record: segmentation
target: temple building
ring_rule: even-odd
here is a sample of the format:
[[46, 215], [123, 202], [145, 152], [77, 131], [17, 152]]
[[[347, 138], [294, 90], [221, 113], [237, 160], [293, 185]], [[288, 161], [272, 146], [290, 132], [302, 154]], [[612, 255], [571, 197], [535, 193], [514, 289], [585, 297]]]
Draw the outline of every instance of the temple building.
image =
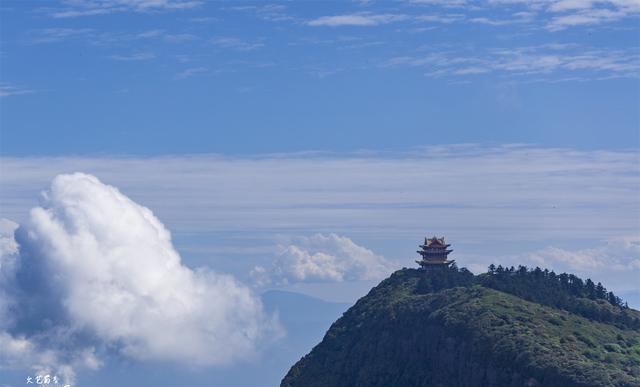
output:
[[447, 255], [453, 251], [446, 249], [451, 245], [445, 243], [444, 237], [440, 238], [434, 236], [431, 238], [425, 238], [424, 244], [419, 246], [421, 249], [416, 252], [422, 256], [422, 259], [416, 261], [423, 269], [448, 266], [452, 264], [455, 260], [447, 260]]

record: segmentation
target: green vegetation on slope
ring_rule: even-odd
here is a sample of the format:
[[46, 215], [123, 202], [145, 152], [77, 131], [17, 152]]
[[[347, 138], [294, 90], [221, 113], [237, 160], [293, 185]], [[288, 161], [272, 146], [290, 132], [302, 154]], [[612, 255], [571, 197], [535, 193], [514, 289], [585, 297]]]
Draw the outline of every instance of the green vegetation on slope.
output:
[[[574, 275], [565, 273], [557, 275], [552, 271], [544, 270], [537, 267], [531, 271], [523, 266], [507, 268], [498, 267], [496, 268], [491, 265], [488, 272], [475, 278], [475, 282], [491, 288], [509, 293], [528, 300], [569, 311], [600, 322], [610, 323], [623, 328], [631, 328], [640, 329], [640, 319], [637, 313], [632, 313], [625, 303], [612, 292], [608, 292], [600, 282], [596, 284], [589, 279], [585, 281]], [[455, 272], [455, 268], [449, 271]]]
[[[282, 382], [281, 387], [433, 387], [586, 386], [640, 386], [640, 331], [634, 327], [640, 313], [603, 300], [574, 296], [562, 289], [537, 292], [545, 281], [534, 280], [509, 283], [510, 279], [501, 278], [492, 273], [475, 277], [469, 271], [453, 268], [428, 272], [410, 269], [400, 270], [373, 289], [332, 325], [322, 342], [292, 368]], [[525, 270], [533, 278], [537, 272]], [[565, 298], [572, 302], [557, 302]]]

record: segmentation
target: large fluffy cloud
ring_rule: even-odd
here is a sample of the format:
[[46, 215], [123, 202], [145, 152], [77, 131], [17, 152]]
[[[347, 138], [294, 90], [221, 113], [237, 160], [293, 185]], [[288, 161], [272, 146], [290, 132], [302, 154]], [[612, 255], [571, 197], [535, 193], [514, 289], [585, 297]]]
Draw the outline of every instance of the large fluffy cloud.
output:
[[251, 355], [264, 337], [271, 336], [277, 325], [264, 314], [261, 303], [250, 290], [231, 277], [202, 269], [194, 271], [181, 264], [181, 258], [172, 245], [170, 233], [148, 208], [138, 205], [113, 187], [104, 184], [91, 175], [77, 173], [57, 176], [43, 197], [42, 205], [31, 210], [29, 220], [15, 231], [20, 253], [6, 235], [13, 225], [7, 222], [3, 223], [2, 258], [4, 298], [16, 317], [0, 336], [0, 359], [4, 365], [12, 365], [36, 349], [46, 350], [55, 344], [56, 352], [50, 354], [50, 363], [96, 366], [100, 363], [93, 354], [94, 347], [120, 353], [135, 359], [175, 361], [203, 365], [228, 363]]
[[[10, 312], [15, 303], [10, 294], [10, 290], [13, 285], [17, 262], [18, 252], [18, 246], [14, 237], [14, 232], [17, 228], [18, 224], [7, 219], [0, 218], [0, 334], [4, 327], [8, 326], [12, 323], [13, 319]], [[0, 348], [9, 346], [2, 345]]]
[[306, 281], [335, 281], [379, 279], [389, 274], [393, 269], [392, 265], [381, 256], [376, 254], [370, 250], [356, 244], [347, 237], [331, 234], [316, 234], [310, 237], [298, 237], [290, 244], [280, 246], [280, 251], [278, 256], [271, 267], [256, 266], [252, 271], [252, 275], [259, 284], [278, 283], [286, 283]]

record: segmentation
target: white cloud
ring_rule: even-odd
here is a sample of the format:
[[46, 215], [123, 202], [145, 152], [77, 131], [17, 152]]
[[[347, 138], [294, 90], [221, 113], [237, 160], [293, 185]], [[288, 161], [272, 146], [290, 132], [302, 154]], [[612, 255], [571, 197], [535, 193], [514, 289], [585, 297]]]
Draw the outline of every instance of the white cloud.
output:
[[547, 25], [547, 29], [551, 31], [558, 31], [570, 27], [582, 25], [595, 25], [618, 20], [628, 16], [628, 13], [620, 10], [600, 9], [588, 9], [560, 16], [553, 17], [551, 21]]
[[137, 52], [139, 53], [127, 54], [122, 54], [114, 55], [110, 56], [110, 58], [115, 60], [122, 61], [145, 61], [153, 59], [156, 57], [154, 53], [148, 52]]
[[14, 231], [18, 228], [18, 224], [7, 219], [0, 218], [0, 331], [11, 324], [13, 320], [10, 315], [9, 309], [14, 306], [14, 302], [12, 301], [8, 290], [12, 283], [16, 271], [17, 261], [18, 245], [14, 237]]
[[406, 20], [409, 16], [397, 14], [381, 14], [359, 13], [357, 14], [351, 14], [328, 16], [321, 17], [308, 21], [306, 24], [310, 26], [328, 26], [332, 27], [343, 26], [373, 26]]
[[72, 39], [86, 39], [94, 37], [95, 32], [93, 29], [85, 28], [46, 28], [44, 29], [34, 30], [30, 32], [31, 40], [32, 43], [51, 43], [64, 41]]
[[[0, 222], [0, 371], [4, 368], [14, 368], [29, 369], [41, 374], [52, 372], [60, 376], [65, 383], [75, 383], [75, 367], [80, 366], [94, 369], [100, 366], [99, 361], [91, 363], [83, 360], [95, 359], [92, 347], [78, 347], [71, 353], [67, 354], [55, 346], [43, 346], [39, 344], [42, 335], [33, 338], [19, 332], [15, 334], [9, 333], [8, 329], [15, 329], [18, 322], [17, 312], [21, 306], [19, 297], [20, 293], [16, 288], [16, 273], [20, 265], [18, 245], [13, 235], [19, 225], [12, 221], [2, 218]], [[52, 333], [50, 342], [57, 342], [59, 338], [58, 332]]]
[[[18, 249], [18, 246], [13, 236], [15, 231], [18, 227], [18, 224], [8, 219], [0, 218], [0, 259], [5, 256], [17, 253]], [[2, 261], [0, 261], [0, 271], [2, 266]]]
[[49, 374], [59, 376], [61, 384], [70, 384], [72, 385], [76, 383], [76, 373], [77, 369], [84, 369], [95, 370], [102, 367], [102, 362], [96, 357], [94, 348], [78, 348], [70, 354], [64, 353], [56, 348], [47, 348], [23, 336], [13, 336], [6, 332], [0, 330], [0, 369], [5, 368], [28, 369], [32, 370], [35, 374], [42, 375]]
[[625, 18], [637, 16], [640, 11], [640, 2], [636, 0], [560, 0], [544, 1], [536, 0], [532, 1], [512, 0], [492, 0], [493, 5], [516, 4], [529, 8], [532, 11], [544, 11], [544, 15], [550, 17], [546, 22], [546, 28], [551, 31], [559, 31], [570, 27], [595, 25], [617, 21]]
[[468, 22], [493, 26], [504, 26], [513, 24], [524, 23], [529, 23], [533, 21], [535, 15], [531, 12], [516, 12], [508, 18], [501, 19], [497, 19], [486, 17], [475, 17], [467, 19]]
[[548, 8], [549, 11], [554, 12], [560, 12], [582, 10], [607, 9], [619, 10], [625, 13], [640, 12], [640, 2], [636, 0], [557, 0], [551, 2]]
[[0, 84], [0, 97], [7, 97], [11, 96], [20, 95], [30, 94], [34, 92], [33, 90], [20, 86], [10, 85], [4, 84]]
[[525, 255], [522, 257], [531, 262], [537, 262], [540, 266], [551, 267], [562, 267], [563, 270], [584, 272], [587, 271], [595, 272], [610, 271], [627, 271], [634, 272], [637, 277], [640, 278], [640, 237], [636, 236], [622, 237], [612, 238], [604, 242], [597, 247], [577, 250], [570, 250], [551, 246]]
[[[172, 245], [170, 233], [148, 208], [136, 204], [114, 187], [103, 184], [93, 176], [78, 173], [58, 176], [53, 180], [50, 190], [44, 193], [42, 206], [31, 209], [30, 218], [15, 232], [19, 248], [19, 262], [11, 290], [3, 281], [4, 292], [14, 297], [13, 307], [18, 316], [0, 337], [8, 346], [0, 346], [0, 366], [33, 365], [35, 360], [24, 354], [34, 352], [51, 354], [39, 360], [42, 366], [98, 367], [101, 361], [93, 354], [92, 345], [105, 344], [122, 355], [141, 360], [173, 361], [193, 365], [224, 364], [244, 359], [253, 355], [258, 345], [268, 336], [278, 332], [277, 324], [264, 314], [261, 303], [248, 288], [239, 283], [233, 277], [201, 269], [194, 271], [184, 266]], [[11, 254], [13, 245], [5, 243], [1, 245]], [[3, 221], [3, 230], [13, 228], [12, 224]], [[39, 325], [41, 321], [50, 321], [46, 327]]]
[[[273, 242], [281, 236], [324, 234], [334, 233], [362, 241], [393, 262], [413, 265], [415, 242], [427, 233], [439, 233], [454, 243], [454, 259], [463, 267], [477, 262], [483, 270], [498, 257], [514, 258], [550, 246], [571, 251], [594, 246], [621, 235], [634, 235], [639, 231], [640, 193], [639, 155], [634, 149], [610, 151], [536, 147], [523, 145], [483, 146], [469, 144], [423, 147], [404, 153], [363, 152], [342, 155], [311, 153], [227, 157], [218, 155], [193, 155], [149, 157], [0, 157], [0, 206], [3, 216], [25, 224], [24, 215], [33, 205], [30, 195], [40, 191], [55, 174], [82, 169], [122, 188], [133, 200], [149, 205], [173, 232], [187, 258], [218, 265], [211, 257], [239, 258], [227, 269], [244, 276], [257, 264], [271, 271], [270, 258], [274, 257]], [[623, 270], [601, 279], [599, 267], [579, 274], [599, 280], [612, 289], [637, 289], [637, 279]], [[298, 246], [313, 255], [316, 251], [295, 240], [280, 244]], [[488, 246], [493, 247], [486, 258], [481, 256]], [[519, 258], [509, 264], [522, 264], [524, 260]], [[260, 248], [256, 251], [247, 251], [248, 246]]]
[[561, 0], [559, 1], [553, 1], [549, 7], [549, 10], [556, 12], [560, 12], [570, 10], [580, 9], [591, 8], [596, 1], [590, 0]]
[[249, 51], [264, 47], [264, 43], [260, 42], [249, 42], [238, 38], [232, 37], [217, 37], [211, 39], [210, 42], [214, 45], [220, 48], [227, 49], [242, 51]]
[[[416, 0], [409, 3], [433, 5], [444, 7], [457, 7], [475, 11], [472, 15], [477, 15], [482, 12], [481, 16], [468, 17], [462, 17], [452, 20], [458, 22], [465, 21], [496, 26], [505, 26], [517, 23], [524, 23], [544, 27], [550, 31], [559, 31], [570, 27], [583, 26], [590, 26], [618, 21], [625, 18], [637, 16], [640, 11], [640, 2], [636, 0], [490, 0], [484, 4], [476, 2], [471, 4], [463, 0], [458, 1], [434, 0]], [[515, 6], [522, 11], [509, 15], [501, 15], [494, 11], [498, 8], [512, 10]], [[415, 19], [429, 20], [419, 17]], [[497, 15], [490, 18], [490, 14]]]
[[409, 0], [409, 2], [413, 4], [424, 5], [433, 5], [449, 7], [463, 7], [469, 3], [465, 0]]
[[286, 5], [281, 4], [262, 4], [258, 5], [242, 5], [227, 7], [223, 8], [226, 9], [236, 11], [253, 13], [257, 17], [263, 20], [274, 22], [291, 21], [295, 21], [296, 17], [288, 14]]
[[125, 34], [120, 36], [125, 40], [146, 39], [154, 39], [159, 38], [163, 39], [166, 43], [180, 43], [197, 39], [197, 36], [187, 33], [168, 33], [163, 30], [159, 29], [151, 29], [132, 35]]
[[[116, 46], [119, 48], [126, 45], [133, 45], [142, 40], [146, 41], [155, 40], [161, 41], [168, 44], [174, 44], [183, 43], [200, 39], [195, 35], [190, 33], [178, 32], [170, 32], [160, 29], [154, 29], [144, 30], [136, 33], [109, 31], [100, 31], [88, 28], [48, 28], [32, 30], [29, 34], [29, 41], [34, 44], [41, 44], [76, 41], [92, 46]], [[134, 60], [151, 59], [156, 56], [148, 52], [134, 52], [134, 55], [116, 55], [113, 59], [128, 60]]]
[[415, 17], [416, 20], [428, 22], [435, 22], [447, 24], [464, 20], [466, 15], [458, 14], [446, 14], [442, 15], [438, 14], [431, 14], [429, 15], [422, 15]]
[[625, 236], [617, 236], [605, 238], [595, 238], [582, 244], [590, 247], [576, 248], [561, 247], [551, 245], [527, 251], [510, 254], [488, 254], [479, 250], [476, 254], [468, 254], [457, 258], [476, 273], [484, 272], [491, 263], [508, 267], [522, 265], [545, 268], [559, 273], [566, 272], [575, 274], [584, 279], [590, 278], [596, 282], [601, 282], [609, 289], [617, 293], [621, 293], [640, 290], [640, 285], [637, 280], [640, 276], [640, 237], [637, 233]]
[[539, 79], [547, 79], [534, 75], [552, 76], [552, 79], [564, 74], [579, 74], [583, 80], [594, 79], [599, 79], [604, 76], [637, 78], [640, 71], [640, 58], [636, 52], [611, 49], [598, 49], [576, 46], [559, 46], [550, 44], [536, 46], [509, 48], [500, 48], [488, 49], [482, 54], [460, 50], [437, 51], [417, 56], [401, 56], [389, 59], [382, 67], [398, 67], [402, 66], [417, 67], [424, 67], [428, 74], [436, 74], [440, 76], [454, 76], [490, 73], [527, 76], [527, 82]]
[[154, 29], [150, 30], [147, 30], [140, 33], [136, 34], [136, 38], [145, 39], [152, 38], [156, 38], [161, 36], [164, 35], [164, 31], [159, 29]]
[[527, 146], [501, 146], [451, 145], [419, 148], [412, 152], [395, 154], [366, 153], [337, 156], [329, 154], [289, 154], [248, 157], [228, 157], [212, 155], [194, 155], [141, 158], [105, 157], [86, 157], [0, 158], [0, 166], [3, 188], [0, 192], [0, 205], [4, 216], [21, 222], [24, 213], [32, 205], [27, 193], [39, 191], [53, 175], [82, 168], [122, 187], [134, 198], [151, 206], [175, 232], [213, 235], [217, 233], [306, 235], [319, 232], [371, 238], [381, 235], [392, 237], [420, 234], [435, 227], [448, 237], [452, 233], [476, 240], [498, 240], [507, 233], [511, 239], [540, 240], [551, 238], [604, 238], [631, 233], [639, 227], [636, 215], [640, 209], [640, 176], [637, 169], [639, 155], [634, 151], [586, 151], [567, 148], [543, 148]]
[[134, 12], [165, 11], [195, 8], [201, 5], [203, 1], [185, 0], [73, 0], [65, 2], [66, 6], [62, 8], [56, 8], [50, 15], [55, 18], [68, 18], [101, 15], [122, 12]]
[[381, 256], [376, 254], [370, 250], [356, 244], [347, 237], [331, 234], [316, 234], [310, 237], [298, 237], [291, 244], [279, 246], [279, 255], [274, 261], [273, 266], [267, 268], [260, 266], [255, 267], [251, 276], [261, 285], [272, 283], [283, 284], [298, 282], [328, 281], [333, 282], [379, 279], [386, 277], [393, 271], [393, 266]]
[[175, 79], [185, 79], [208, 72], [208, 68], [204, 67], [196, 67], [192, 68], [189, 68], [184, 70], [177, 74], [176, 73]]

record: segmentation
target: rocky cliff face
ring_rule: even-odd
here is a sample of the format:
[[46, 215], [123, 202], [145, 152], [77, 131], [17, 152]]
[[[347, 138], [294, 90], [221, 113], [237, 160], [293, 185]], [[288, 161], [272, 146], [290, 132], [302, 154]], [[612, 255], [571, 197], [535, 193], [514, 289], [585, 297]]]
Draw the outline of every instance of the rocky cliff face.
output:
[[[621, 321], [638, 321], [640, 313], [591, 300], [579, 300], [591, 306], [587, 313], [581, 314], [534, 302], [482, 285], [485, 281], [466, 272], [428, 273], [410, 269], [404, 269], [395, 273], [360, 300], [332, 325], [320, 344], [293, 366], [281, 383], [281, 387], [492, 387], [525, 386], [565, 387], [578, 386], [640, 386], [640, 331], [631, 324], [615, 323]], [[585, 316], [595, 314], [602, 315], [599, 309], [620, 315], [618, 320], [606, 323]], [[424, 285], [439, 282], [438, 288]], [[444, 277], [432, 282], [434, 274]]]

